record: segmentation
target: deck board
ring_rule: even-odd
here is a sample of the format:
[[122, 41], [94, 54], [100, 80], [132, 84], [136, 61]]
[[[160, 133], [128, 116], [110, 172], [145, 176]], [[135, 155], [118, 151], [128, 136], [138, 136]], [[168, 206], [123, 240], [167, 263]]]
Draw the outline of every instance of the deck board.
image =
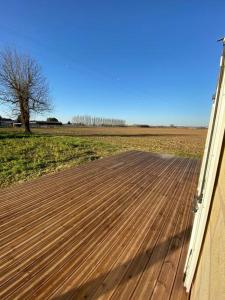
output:
[[182, 284], [182, 276], [184, 260], [191, 228], [191, 203], [195, 190], [200, 164], [198, 160], [153, 154], [145, 152], [132, 151], [74, 168], [2, 190], [0, 197], [0, 299], [156, 299], [187, 299]]

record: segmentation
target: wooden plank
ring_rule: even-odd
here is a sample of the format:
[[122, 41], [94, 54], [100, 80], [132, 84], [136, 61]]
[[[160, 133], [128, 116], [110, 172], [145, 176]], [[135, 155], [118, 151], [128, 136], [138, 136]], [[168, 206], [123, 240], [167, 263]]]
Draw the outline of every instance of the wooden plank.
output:
[[[167, 250], [173, 239], [170, 234], [176, 235], [176, 227], [183, 231], [186, 225], [184, 213], [179, 217], [179, 212], [184, 206], [188, 211], [189, 205], [188, 201], [191, 196], [197, 175], [192, 169], [198, 168], [196, 160], [165, 156], [137, 151], [133, 151], [74, 168], [13, 187], [2, 190], [0, 197], [1, 208], [0, 213], [0, 261], [0, 298], [43, 299], [49, 298], [66, 299], [100, 298], [107, 299], [111, 297], [122, 298], [133, 295], [141, 296], [143, 291], [137, 292], [152, 278], [144, 275], [146, 267], [155, 251], [162, 253], [159, 240], [164, 231], [164, 240], [169, 239]], [[170, 284], [166, 296], [170, 295], [174, 289], [179, 290], [176, 272], [179, 268], [179, 262], [183, 248], [181, 243], [179, 253], [174, 252], [173, 256], [176, 261], [173, 279]], [[164, 261], [168, 251], [160, 256], [158, 263], [160, 271]], [[183, 221], [178, 227], [172, 225], [178, 222], [180, 217]], [[153, 282], [157, 282], [158, 275], [164, 273], [159, 271]], [[130, 273], [135, 274], [132, 278], [128, 278]], [[190, 187], [191, 193], [185, 193]]]
[[[114, 270], [114, 272], [108, 276], [104, 282], [104, 287], [100, 287], [100, 288], [96, 293], [94, 298], [99, 298], [100, 295], [105, 299], [109, 298], [113, 295], [114, 298], [121, 297], [129, 297], [129, 295], [124, 295], [125, 289], [124, 283], [126, 283], [126, 289], [131, 292], [135, 286], [134, 281], [137, 281], [137, 276], [141, 274], [143, 270], [144, 261], [149, 258], [150, 250], [154, 246], [158, 233], [162, 230], [163, 226], [166, 222], [168, 215], [171, 211], [172, 204], [168, 201], [167, 193], [161, 195], [161, 197], [157, 194], [155, 195], [155, 199], [151, 199], [158, 204], [159, 208], [154, 214], [154, 219], [150, 219], [150, 223], [146, 231], [147, 235], [143, 240], [143, 238], [135, 245], [133, 245], [133, 256], [131, 251], [127, 253], [126, 252], [122, 262], [124, 266], [122, 270], [119, 269], [117, 275]], [[166, 191], [172, 195], [176, 194], [176, 188], [174, 191], [174, 186], [168, 185], [168, 182], [165, 182]], [[177, 173], [177, 178], [181, 175], [178, 171]], [[170, 182], [171, 180], [170, 176], [169, 178]], [[172, 176], [175, 175], [171, 173]], [[163, 190], [162, 188], [161, 194]]]
[[[176, 229], [176, 233], [171, 239], [169, 248], [166, 256], [162, 265], [160, 273], [156, 283], [154, 289], [153, 293], [151, 297], [153, 299], [165, 299], [169, 298], [175, 278], [177, 271], [181, 253], [184, 245], [185, 236], [190, 229], [186, 227], [189, 217], [191, 210], [191, 202], [185, 201], [187, 202], [183, 202], [183, 206], [181, 206], [177, 216], [179, 220]], [[191, 196], [194, 194], [195, 190], [193, 190], [193, 186], [189, 185], [189, 189], [186, 189], [185, 194], [187, 198], [191, 200]], [[193, 179], [191, 177], [191, 182]]]
[[[184, 267], [188, 250], [188, 243], [190, 239], [190, 238], [194, 215], [190, 206], [188, 220], [186, 225], [184, 239], [179, 262], [178, 266], [175, 280], [174, 280], [172, 289], [170, 297], [172, 299], [189, 299], [189, 295], [186, 291], [184, 287], [182, 287], [183, 280], [184, 274]], [[193, 179], [193, 189], [195, 190], [196, 185], [196, 181], [195, 178], [198, 178], [199, 174], [200, 166], [200, 160], [196, 165], [195, 171]]]
[[[37, 256], [39, 253], [38, 254], [36, 250], [35, 253]], [[41, 248], [41, 252], [43, 250], [42, 246]], [[20, 276], [20, 281], [22, 278], [22, 276]], [[4, 274], [5, 273], [5, 269], [3, 273]], [[13, 281], [13, 278], [10, 279]], [[33, 258], [32, 256], [32, 260], [33, 262]], [[95, 214], [97, 212], [96, 210]], [[100, 217], [99, 215], [98, 219]], [[30, 260], [30, 255], [29, 258]], [[132, 178], [131, 176], [130, 178]], [[114, 192], [115, 192], [115, 191], [114, 190]], [[117, 203], [116, 202], [116, 204], [117, 204]], [[109, 208], [109, 207], [108, 206], [108, 208]], [[114, 212], [115, 214], [115, 211]], [[92, 216], [91, 217], [92, 219]], [[104, 218], [103, 219], [104, 221]], [[89, 226], [89, 223], [88, 224]], [[65, 225], [65, 224], [64, 223], [64, 225]], [[47, 246], [48, 246], [48, 245], [47, 244]], [[52, 254], [52, 251], [51, 252]], [[17, 263], [17, 260], [16, 261]], [[20, 265], [20, 267], [21, 267], [21, 266]], [[19, 277], [19, 274], [18, 275]], [[15, 281], [15, 280], [14, 279], [14, 281]]]
[[[165, 256], [167, 252], [169, 245], [176, 229], [176, 225], [179, 221], [178, 212], [180, 211], [182, 202], [180, 202], [182, 195], [182, 191], [183, 185], [177, 183], [178, 187], [176, 190], [175, 194], [171, 194], [172, 198], [176, 202], [171, 202], [171, 208], [168, 212], [168, 217], [164, 226], [161, 227], [158, 233], [157, 239], [153, 245], [147, 245], [146, 250], [149, 250], [148, 254], [144, 257], [145, 259], [143, 263], [142, 269], [143, 271], [139, 273], [139, 276], [134, 277], [128, 282], [124, 285], [120, 286], [120, 293], [123, 294], [123, 297], [132, 297], [136, 299], [147, 299], [150, 297], [153, 290]], [[131, 270], [127, 273], [128, 279], [130, 274], [135, 273], [134, 269], [140, 266], [134, 264]], [[182, 178], [190, 168], [187, 165], [186, 168], [182, 175], [179, 179], [182, 183]], [[114, 296], [115, 300], [118, 295], [118, 291], [116, 290]], [[134, 288], [130, 289], [133, 284]], [[137, 288], [134, 290], [135, 286]], [[170, 201], [168, 198], [167, 201]]]
[[[113, 251], [113, 256], [111, 256], [112, 264], [115, 265], [115, 263], [119, 264], [123, 264], [121, 253], [122, 250], [125, 257], [125, 261], [131, 258], [132, 251], [135, 251], [135, 244], [140, 245], [144, 239], [143, 237], [148, 233], [148, 227], [151, 226], [154, 220], [147, 213], [143, 216], [143, 211], [141, 215], [142, 226], [139, 226], [139, 230], [137, 233], [136, 240], [131, 245], [129, 240], [130, 234], [128, 236], [128, 240], [124, 241], [125, 231], [121, 239], [123, 242], [123, 246], [121, 250], [117, 245], [117, 249]], [[80, 287], [75, 293], [74, 291], [73, 297], [83, 298], [84, 294], [86, 299], [86, 297], [90, 298], [92, 294], [96, 291], [97, 283], [103, 280], [104, 274], [97, 279], [99, 280], [94, 280], [92, 284], [84, 285], [82, 287], [82, 282], [79, 283]], [[144, 212], [151, 210], [153, 213], [154, 203], [155, 205], [155, 210], [153, 216], [155, 218], [158, 214], [161, 207], [162, 210], [162, 203], [165, 204], [164, 199], [160, 201], [153, 198], [149, 201], [144, 202], [148, 205], [142, 208]], [[120, 267], [114, 267], [113, 272], [110, 274], [109, 267], [105, 268], [106, 272], [108, 268], [107, 274], [110, 278], [103, 282], [105, 288], [109, 289], [109, 286], [116, 285], [109, 279], [112, 277], [118, 279], [122, 272]], [[88, 278], [88, 282], [102, 273], [104, 269], [104, 262], [102, 266], [102, 258], [101, 263], [99, 267], [99, 274], [96, 269], [96, 268]], [[164, 179], [164, 183], [162, 181], [159, 187], [162, 192], [163, 189], [163, 184], [164, 184], [164, 188], [168, 188], [167, 181], [166, 183]], [[127, 244], [130, 244], [129, 252], [124, 249], [124, 243], [127, 247]], [[116, 261], [117, 256], [115, 251], [118, 250], [119, 259]], [[149, 193], [146, 195], [147, 199], [151, 198], [151, 194], [150, 196]], [[94, 298], [98, 298], [99, 295], [94, 295]], [[171, 170], [168, 170], [168, 178]], [[144, 238], [149, 239], [150, 235]], [[99, 292], [104, 294], [106, 296], [104, 292]], [[154, 196], [158, 194], [154, 193]], [[127, 262], [126, 265], [130, 265]], [[135, 226], [137, 223], [135, 221]], [[84, 279], [87, 281], [87, 278]]]
[[[86, 249], [89, 242], [93, 248], [94, 243], [93, 242], [89, 237], [90, 235], [95, 242], [95, 243], [99, 242], [98, 243], [100, 242], [96, 240], [96, 235], [97, 233], [98, 237], [100, 236], [98, 232], [96, 229], [97, 227], [97, 229], [101, 227], [101, 223], [99, 223], [99, 220], [97, 220], [96, 224], [98, 224], [98, 226], [94, 226], [92, 225], [90, 229], [91, 229], [91, 232], [88, 231], [87, 235], [85, 235], [85, 239], [88, 240], [84, 245], [84, 238], [82, 241], [83, 244]], [[75, 253], [74, 249], [75, 250], [72, 246], [72, 251], [71, 253], [67, 251], [69, 254], [73, 255], [73, 254], [77, 256], [77, 250]], [[110, 214], [113, 216], [114, 216], [116, 212], [115, 208], [114, 210], [110, 210]], [[68, 260], [67, 260], [70, 267], [71, 269], [71, 258], [70, 256]], [[125, 199], [127, 202], [128, 198], [122, 191], [121, 195], [126, 198]], [[67, 240], [67, 243], [69, 247], [71, 247], [71, 241], [70, 240]], [[78, 241], [76, 241], [76, 245], [79, 245], [77, 244], [80, 240], [80, 238], [78, 235]], [[106, 220], [100, 216], [98, 216], [98, 219]], [[54, 253], [51, 248], [51, 251], [49, 251], [51, 255]], [[65, 244], [63, 244], [63, 251], [65, 251]], [[135, 208], [135, 202], [134, 204], [133, 201], [131, 203]], [[130, 189], [126, 191], [129, 193], [132, 191]], [[109, 222], [113, 223], [111, 217]], [[116, 198], [116, 205], [118, 201], [118, 198]], [[104, 230], [102, 230], [101, 234], [104, 234]], [[86, 252], [82, 251], [82, 254], [85, 255], [85, 253]], [[64, 263], [65, 259], [65, 257], [64, 256], [64, 261], [61, 262]], [[48, 264], [48, 268], [49, 267], [52, 265]], [[56, 249], [57, 251], [59, 247], [56, 247]], [[57, 263], [61, 261], [59, 260], [57, 260]], [[132, 199], [130, 196], [130, 200], [133, 200]], [[63, 263], [64, 268], [65, 270], [65, 266]], [[67, 277], [68, 275], [68, 270], [67, 272]], [[20, 275], [20, 280], [22, 279]], [[127, 184], [126, 183], [126, 187], [127, 189]], [[90, 225], [90, 222], [87, 224]], [[56, 268], [59, 269], [59, 266]], [[39, 276], [38, 278], [40, 278], [40, 273]], [[56, 280], [53, 281], [56, 283]], [[92, 229], [92, 226], [93, 227], [95, 228]], [[54, 259], [53, 262], [54, 263], [55, 263]], [[151, 164], [149, 167], [152, 166]], [[111, 201], [113, 200], [111, 199], [110, 199]], [[70, 241], [70, 243], [68, 243], [69, 241]], [[47, 259], [49, 259], [48, 256]], [[32, 291], [34, 289], [33, 287]], [[138, 180], [140, 179], [139, 177]], [[24, 285], [23, 288], [24, 290]]]

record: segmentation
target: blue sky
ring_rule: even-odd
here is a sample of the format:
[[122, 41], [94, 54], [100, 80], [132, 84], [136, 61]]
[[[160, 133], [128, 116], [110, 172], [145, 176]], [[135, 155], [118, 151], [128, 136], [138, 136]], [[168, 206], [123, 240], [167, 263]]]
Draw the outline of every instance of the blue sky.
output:
[[[225, 35], [225, 2], [216, 0], [212, 1], [180, 0], [137, 1], [129, 0], [85, 0], [75, 1], [41, 0], [35, 1], [31, 0], [7, 1], [0, 0], [0, 49], [9, 46], [16, 47], [19, 51], [30, 53], [41, 65], [50, 85], [51, 95], [55, 110], [50, 115], [55, 116], [64, 122], [70, 121], [73, 115], [85, 114], [126, 119], [128, 123], [134, 123], [192, 125], [207, 125], [211, 104], [211, 97], [215, 90], [221, 47], [215, 40]], [[0, 106], [0, 115], [5, 115], [9, 112], [6, 107]]]

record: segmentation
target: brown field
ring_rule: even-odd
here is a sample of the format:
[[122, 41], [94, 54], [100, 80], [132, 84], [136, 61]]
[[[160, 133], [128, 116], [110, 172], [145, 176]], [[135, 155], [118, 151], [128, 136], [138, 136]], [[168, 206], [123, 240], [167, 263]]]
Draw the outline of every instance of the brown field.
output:
[[118, 153], [132, 150], [136, 150], [157, 153], [166, 153], [184, 157], [197, 158], [201, 158], [203, 153], [207, 129], [177, 128], [140, 128], [136, 127], [114, 128], [85, 128], [63, 127], [61, 128], [32, 128], [33, 134], [28, 136], [23, 134], [23, 128], [0, 128], [0, 186], [3, 187], [19, 181], [29, 180], [36, 177], [59, 170], [84, 163], [88, 161], [98, 159]]
[[104, 142], [108, 144], [114, 145], [125, 150], [138, 150], [161, 153], [171, 153], [179, 156], [201, 158], [203, 153], [207, 129], [189, 128], [164, 128], [156, 127], [151, 128], [129, 127], [119, 128], [121, 127], [109, 128], [87, 128], [65, 127], [61, 128], [44, 128], [34, 129], [34, 132], [39, 134], [64, 135], [86, 137]]
[[[136, 127], [80, 127], [64, 126], [66, 127], [48, 128], [33, 128], [32, 131], [36, 133], [46, 134], [63, 135], [87, 136], [122, 136], [127, 137], [132, 136], [136, 136], [140, 137], [145, 136], [147, 137], [152, 136], [192, 136], [205, 137], [207, 130], [198, 128], [175, 128], [163, 127], [165, 128], [159, 127], [146, 128]], [[18, 132], [22, 131], [22, 129], [12, 128], [7, 130], [11, 131]], [[6, 129], [0, 129], [5, 130]]]
[[[163, 128], [159, 127], [146, 128], [134, 127], [116, 127], [112, 128], [108, 127], [100, 128], [102, 127], [80, 127], [64, 126], [66, 127], [50, 128], [33, 128], [32, 130], [35, 134], [59, 136], [65, 136], [84, 137], [90, 139], [90, 141], [101, 141], [118, 147], [122, 150], [138, 150], [161, 153], [171, 153], [180, 156], [201, 158], [203, 153], [207, 131], [207, 129], [197, 128], [171, 128], [167, 127]], [[24, 131], [20, 128], [11, 128], [7, 129], [0, 128], [0, 132], [19, 133]]]

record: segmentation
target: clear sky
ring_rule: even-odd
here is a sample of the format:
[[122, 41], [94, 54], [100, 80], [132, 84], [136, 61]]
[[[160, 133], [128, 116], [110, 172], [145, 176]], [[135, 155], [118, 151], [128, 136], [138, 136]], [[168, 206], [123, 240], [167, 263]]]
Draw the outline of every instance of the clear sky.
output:
[[[85, 114], [126, 119], [130, 123], [166, 124], [187, 125], [207, 125], [211, 103], [211, 97], [215, 90], [220, 55], [222, 46], [216, 40], [225, 35], [225, 0], [198, 1], [194, 0], [79, 0], [25, 0], [0, 0], [0, 49], [9, 46], [17, 47], [19, 51], [30, 53], [41, 65], [50, 85], [51, 95], [54, 105], [54, 111], [50, 116], [55, 116], [64, 122], [70, 121], [73, 115]], [[5, 115], [9, 112], [5, 107], [0, 106], [0, 115]]]

